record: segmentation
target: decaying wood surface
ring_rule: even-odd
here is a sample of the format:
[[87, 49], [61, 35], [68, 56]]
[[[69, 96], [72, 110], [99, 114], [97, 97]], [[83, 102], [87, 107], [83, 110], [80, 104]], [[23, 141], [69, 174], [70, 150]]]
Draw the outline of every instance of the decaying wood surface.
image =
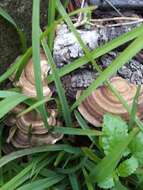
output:
[[[55, 61], [57, 65], [57, 67], [61, 67], [65, 65], [66, 64], [68, 64], [78, 57], [82, 57], [84, 54], [81, 47], [80, 46], [76, 39], [76, 38], [72, 32], [70, 32], [67, 26], [68, 25], [63, 24], [58, 27], [54, 45], [54, 49], [53, 53]], [[129, 31], [136, 26], [137, 26], [137, 24], [133, 24], [129, 26], [127, 26], [125, 25], [117, 27], [106, 27], [91, 29], [92, 30], [82, 29], [78, 30], [84, 43], [88, 46], [90, 50], [92, 50], [108, 41], [109, 41], [119, 36], [124, 33], [128, 32]]]
[[[82, 49], [76, 39], [74, 35], [69, 30], [67, 26], [68, 25], [63, 24], [58, 27], [54, 44], [54, 49], [53, 53], [55, 61], [56, 64], [58, 68], [62, 68], [64, 65], [68, 64], [72, 64], [72, 61], [84, 55], [84, 53]], [[103, 27], [99, 28], [95, 27], [87, 30], [88, 29], [78, 29], [79, 34], [80, 32], [81, 37], [84, 42], [89, 48], [91, 50], [92, 50], [113, 39], [119, 36], [124, 33], [129, 31], [133, 28], [139, 24], [134, 24], [132, 25], [127, 25], [129, 26], [124, 25], [119, 27]], [[63, 84], [67, 93], [67, 95], [75, 99], [75, 95], [78, 89], [83, 89], [89, 86], [98, 75], [96, 71], [92, 69], [92, 65], [88, 64], [77, 70], [62, 78]], [[121, 68], [116, 74], [125, 78], [131, 82], [137, 84], [139, 84], [143, 83], [143, 79], [142, 70], [143, 67], [139, 60], [133, 59], [131, 61], [127, 63], [127, 65]], [[101, 65], [103, 69], [107, 67], [116, 57], [120, 52], [117, 50], [115, 51], [103, 56], [96, 61]], [[133, 67], [134, 64], [134, 69]]]

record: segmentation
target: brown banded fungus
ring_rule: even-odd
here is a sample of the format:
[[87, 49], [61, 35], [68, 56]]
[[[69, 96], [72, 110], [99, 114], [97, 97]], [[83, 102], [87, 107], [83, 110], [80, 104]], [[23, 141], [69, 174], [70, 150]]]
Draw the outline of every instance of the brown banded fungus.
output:
[[[55, 143], [63, 137], [63, 135], [52, 132], [51, 131], [49, 132], [47, 128], [44, 128], [44, 124], [41, 117], [39, 113], [35, 111], [30, 112], [22, 116], [17, 119], [14, 128], [13, 126], [9, 132], [9, 136], [7, 140], [7, 143], [11, 143], [15, 148], [26, 148], [34, 146], [39, 146], [45, 144], [53, 144]], [[50, 111], [49, 109], [50, 115], [50, 116], [48, 119], [48, 123], [51, 127], [54, 126], [59, 125], [59, 121], [57, 121], [57, 111], [53, 109], [51, 109]]]
[[[106, 85], [103, 85], [91, 93], [91, 95], [86, 98], [81, 104], [78, 108], [83, 117], [90, 123], [95, 126], [97, 126], [97, 127], [102, 125], [103, 115], [106, 113], [110, 113], [115, 115], [119, 115], [127, 121], [129, 120], [129, 115], [127, 111], [119, 100]], [[137, 87], [135, 84], [131, 84], [127, 81], [124, 79], [120, 77], [113, 77], [110, 81], [111, 83], [116, 89], [120, 94], [125, 99], [129, 106], [131, 106], [133, 102], [134, 97], [136, 93]], [[139, 95], [137, 114], [139, 118], [143, 117], [142, 115], [143, 111], [143, 88], [141, 88], [140, 97]], [[81, 91], [80, 90], [77, 94], [77, 98], [81, 95]]]
[[[35, 84], [34, 71], [33, 62], [32, 57], [28, 62], [23, 71], [19, 80], [15, 85], [21, 87], [22, 92], [26, 95], [30, 97], [35, 97], [37, 96], [36, 91]], [[41, 52], [40, 54], [41, 62], [40, 60], [41, 68], [41, 76], [43, 87], [43, 95], [45, 96], [49, 96], [49, 98], [52, 94], [51, 90], [50, 89], [47, 85], [46, 77], [47, 77], [49, 70], [50, 72], [50, 67], [49, 67], [47, 59], [44, 53]]]

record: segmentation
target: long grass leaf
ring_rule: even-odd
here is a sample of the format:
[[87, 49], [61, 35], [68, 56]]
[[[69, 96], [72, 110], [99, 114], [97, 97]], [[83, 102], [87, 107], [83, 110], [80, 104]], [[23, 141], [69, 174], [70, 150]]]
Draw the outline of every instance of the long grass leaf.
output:
[[72, 121], [70, 111], [68, 104], [62, 84], [60, 80], [60, 77], [58, 75], [55, 63], [54, 62], [54, 61], [49, 48], [45, 41], [46, 40], [42, 40], [42, 42], [43, 48], [47, 57], [48, 61], [48, 62], [50, 65], [54, 79], [54, 80], [56, 87], [57, 91], [60, 101], [62, 109], [63, 116], [66, 124], [66, 126], [70, 126], [71, 128], [72, 124]]
[[69, 179], [71, 184], [72, 190], [79, 190], [79, 185], [77, 177], [75, 173], [69, 175]]
[[[3, 190], [5, 190], [12, 189], [10, 190], [16, 189], [29, 179], [30, 179], [36, 174], [37, 176], [37, 171], [38, 173], [40, 169], [46, 165], [43, 166], [42, 161], [44, 157], [45, 159], [44, 160], [46, 163], [47, 166], [51, 161], [52, 159], [53, 161], [53, 157], [50, 157], [47, 161], [47, 153], [45, 158], [45, 153], [44, 155], [41, 155], [37, 157], [33, 158], [32, 162], [30, 163], [15, 176], [9, 181], [2, 186]], [[35, 170], [33, 170], [34, 166], [36, 166]], [[51, 176], [50, 174], [49, 176]]]
[[0, 168], [9, 162], [16, 159], [27, 155], [39, 153], [44, 152], [48, 152], [63, 151], [73, 154], [77, 154], [81, 153], [81, 152], [80, 148], [73, 147], [68, 145], [61, 144], [59, 145], [47, 145], [33, 148], [21, 150], [8, 154], [10, 155], [3, 156], [0, 160]]
[[[55, 20], [56, 6], [56, 1], [50, 0], [49, 0], [48, 9], [48, 27], [50, 27], [53, 23]], [[52, 52], [54, 40], [55, 34], [55, 30], [52, 30], [48, 35], [48, 44], [49, 48], [51, 51]]]
[[141, 86], [140, 84], [137, 88], [137, 90], [135, 96], [133, 100], [131, 111], [129, 125], [130, 128], [132, 128], [135, 122], [136, 112], [137, 114], [138, 103], [138, 99], [140, 94]]
[[[0, 123], [0, 159], [2, 156], [2, 138], [4, 126], [3, 122], [1, 125]], [[4, 169], [0, 168], [0, 186], [2, 186], [4, 182], [3, 174], [3, 170]]]
[[[40, 26], [40, 0], [35, 1], [33, 0], [33, 7], [32, 24], [32, 43], [33, 61], [34, 67], [35, 85], [37, 93], [37, 96], [38, 100], [43, 100], [43, 88], [41, 76], [41, 72], [40, 57]], [[41, 115], [45, 125], [45, 127], [49, 128], [47, 121], [47, 114], [45, 106], [45, 104], [44, 104], [39, 107]]]
[[0, 106], [2, 109], [0, 111], [0, 119], [10, 111], [16, 106], [20, 103], [27, 99], [28, 97], [25, 96], [20, 94], [15, 94], [17, 95], [14, 95], [10, 97], [5, 98], [4, 100], [0, 101]]
[[55, 127], [53, 130], [56, 132], [64, 134], [73, 135], [77, 135], [92, 136], [101, 136], [102, 134], [102, 132], [94, 129], [95, 130], [89, 129], [82, 129], [76, 128], [62, 127]]
[[[19, 95], [20, 97], [20, 95], [24, 97], [24, 95], [21, 94], [14, 91], [4, 90], [0, 90], [0, 98], [5, 98], [10, 97], [15, 95]], [[26, 97], [27, 96], [25, 96], [25, 97]]]
[[35, 110], [39, 110], [37, 108], [42, 105], [42, 104], [47, 102], [51, 100], [51, 99], [48, 98], [50, 97], [46, 98], [40, 101], [36, 101], [36, 103], [34, 103], [29, 107], [18, 114], [17, 117], [21, 117], [21, 116], [26, 114], [30, 112], [35, 109]]
[[[75, 112], [75, 116], [77, 120], [77, 121], [82, 129], [89, 129], [89, 126], [88, 126], [86, 121], [85, 121], [77, 110], [75, 110], [74, 114]], [[90, 140], [94, 143], [95, 141], [95, 137], [88, 136]]]
[[26, 42], [26, 37], [24, 33], [22, 31], [17, 25], [11, 16], [4, 10], [0, 7], [0, 16], [1, 16], [14, 26], [17, 31], [19, 35], [20, 40], [22, 47], [23, 52], [25, 52], [27, 47]]
[[82, 150], [84, 153], [88, 158], [96, 163], [98, 163], [102, 160], [92, 151], [92, 149], [85, 147], [86, 148], [82, 148]]
[[87, 171], [86, 172], [85, 168], [82, 169], [84, 175], [86, 186], [87, 184], [87, 189], [90, 190], [94, 190], [94, 188], [92, 184], [88, 179], [89, 177]]
[[21, 59], [17, 59], [14, 64], [12, 64], [8, 70], [0, 76], [0, 83], [1, 83], [7, 79], [19, 68], [20, 62], [19, 60]]
[[16, 190], [28, 190], [26, 189], [31, 190], [41, 190], [46, 189], [50, 187], [51, 187], [64, 179], [64, 177], [62, 176], [55, 176], [51, 177], [43, 179], [37, 180], [34, 182], [32, 182], [22, 186], [23, 187], [21, 187]]

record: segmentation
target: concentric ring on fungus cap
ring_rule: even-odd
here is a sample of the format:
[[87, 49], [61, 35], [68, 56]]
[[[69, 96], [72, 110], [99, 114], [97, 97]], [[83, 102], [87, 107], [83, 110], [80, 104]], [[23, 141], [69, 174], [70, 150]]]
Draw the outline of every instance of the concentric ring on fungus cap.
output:
[[[37, 95], [35, 85], [34, 71], [33, 62], [32, 57], [28, 62], [23, 71], [18, 82], [15, 84], [20, 87], [23, 93], [24, 94], [30, 97], [36, 97]], [[40, 59], [41, 69], [41, 76], [43, 87], [43, 95], [51, 97], [52, 93], [50, 89], [47, 84], [46, 77], [49, 71], [50, 71], [50, 67], [49, 67], [47, 59], [44, 53], [41, 52], [40, 55], [41, 61]]]
[[[122, 117], [126, 120], [129, 120], [129, 115], [127, 111], [124, 107], [107, 86], [103, 85], [91, 93], [91, 95], [86, 98], [81, 104], [78, 108], [83, 117], [90, 123], [97, 127], [102, 125], [103, 116], [105, 113], [109, 113], [121, 116]], [[113, 77], [110, 81], [111, 83], [125, 100], [126, 100], [129, 106], [131, 106], [133, 102], [134, 97], [136, 93], [137, 87], [136, 85], [130, 83], [124, 79], [120, 77]], [[143, 86], [139, 97], [137, 114], [140, 118], [143, 112]], [[77, 94], [77, 98], [81, 95], [81, 91], [80, 90]]]
[[[26, 148], [34, 146], [39, 146], [45, 144], [55, 144], [58, 140], [62, 139], [63, 135], [63, 134], [51, 132], [49, 132], [47, 128], [44, 128], [44, 124], [41, 117], [39, 113], [33, 110], [33, 111], [26, 114], [17, 119], [16, 124], [15, 122], [16, 127], [13, 132], [12, 127], [9, 132], [9, 136], [7, 140], [8, 144], [10, 141], [12, 145], [16, 148]], [[48, 110], [50, 115], [47, 121], [50, 126], [56, 126], [56, 125], [60, 126], [61, 124], [61, 122], [57, 120], [57, 110], [51, 109], [49, 110]]]
[[[31, 111], [33, 112], [30, 112], [24, 115], [17, 119], [17, 120], [16, 124], [20, 131], [21, 130], [23, 133], [28, 134], [29, 130], [29, 126], [30, 127], [32, 128], [30, 129], [32, 134], [44, 134], [48, 132], [48, 129], [44, 127], [44, 124], [42, 119], [40, 115], [35, 111]], [[57, 111], [53, 109], [52, 108], [49, 112], [50, 116], [48, 119], [48, 123], [50, 126], [54, 126], [56, 125], [56, 121]]]
[[38, 135], [34, 135], [28, 136], [28, 135], [23, 133], [18, 129], [15, 134], [11, 140], [12, 145], [16, 148], [27, 148], [35, 146], [40, 146], [46, 144], [54, 144], [64, 136], [60, 134], [55, 136], [56, 135], [49, 134], [49, 133]]

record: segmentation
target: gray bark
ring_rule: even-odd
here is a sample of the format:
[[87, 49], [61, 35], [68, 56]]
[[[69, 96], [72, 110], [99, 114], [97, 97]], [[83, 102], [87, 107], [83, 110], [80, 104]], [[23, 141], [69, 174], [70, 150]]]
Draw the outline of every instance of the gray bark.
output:
[[[65, 64], [69, 64], [74, 60], [79, 57], [81, 57], [85, 54], [84, 53], [81, 47], [77, 41], [76, 38], [73, 33], [70, 32], [65, 24], [64, 24], [60, 26], [57, 31], [57, 35], [55, 39], [53, 55], [56, 63], [59, 68], [65, 65]], [[134, 25], [125, 26], [113, 27], [109, 27], [97, 28], [89, 30], [81, 29], [83, 30], [78, 30], [79, 33], [81, 37], [84, 42], [89, 48], [91, 50], [96, 49], [94, 48], [98, 47], [106, 42], [111, 40], [119, 36], [124, 33], [129, 31], [136, 26], [136, 24]]]

